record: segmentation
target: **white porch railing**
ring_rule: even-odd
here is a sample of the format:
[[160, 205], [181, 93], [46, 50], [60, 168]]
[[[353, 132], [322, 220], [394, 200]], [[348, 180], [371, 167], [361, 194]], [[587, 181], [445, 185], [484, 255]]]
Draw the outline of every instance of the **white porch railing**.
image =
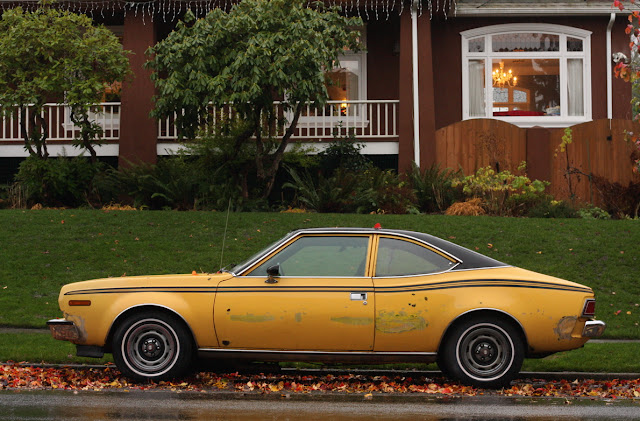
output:
[[[336, 136], [344, 136], [352, 132], [358, 139], [393, 139], [398, 137], [398, 100], [372, 100], [368, 101], [330, 101], [321, 109], [310, 104], [305, 106], [301, 115], [295, 132], [291, 138], [300, 140], [331, 139]], [[72, 141], [80, 130], [72, 123], [70, 116], [70, 108], [63, 104], [47, 103], [40, 115], [47, 124], [47, 139], [51, 141]], [[103, 128], [102, 140], [120, 140], [120, 102], [100, 103], [89, 116]], [[23, 141], [20, 113], [16, 110], [10, 114], [1, 117], [0, 130], [0, 142]], [[176, 140], [178, 138], [175, 124], [175, 115], [158, 121], [158, 139], [166, 141]], [[234, 113], [231, 108], [216, 109], [212, 106], [210, 116], [213, 123], [223, 115], [230, 116]], [[289, 122], [292, 118], [291, 113], [284, 112], [282, 103], [275, 102], [277, 115], [287, 118]], [[28, 108], [26, 112], [26, 129], [30, 130], [29, 115], [33, 110]], [[275, 136], [282, 136], [287, 127], [278, 127]]]
[[[56, 141], [72, 141], [79, 132], [79, 129], [71, 122], [71, 109], [63, 104], [47, 103], [42, 111], [40, 116], [45, 121], [47, 128], [47, 140]], [[109, 103], [102, 103], [94, 107], [90, 113], [89, 118], [99, 124], [103, 128], [102, 140], [118, 140], [120, 135], [120, 102], [111, 102]], [[17, 109], [10, 114], [3, 116], [0, 126], [0, 142], [5, 141], [23, 141], [23, 134], [21, 124], [22, 117]], [[30, 115], [33, 111], [31, 107], [26, 109], [26, 130], [30, 131]]]
[[[359, 139], [392, 139], [398, 137], [398, 100], [371, 100], [369, 101], [328, 101], [325, 107], [319, 108], [309, 104], [304, 107], [292, 139], [331, 139], [336, 136], [342, 136], [352, 133]], [[158, 126], [158, 140], [174, 140], [178, 138], [174, 115], [159, 121]], [[211, 107], [210, 116], [210, 123], [215, 123], [221, 119], [233, 116], [233, 111], [229, 106], [222, 109]], [[275, 101], [276, 113], [290, 121], [293, 117], [292, 113], [283, 111], [282, 103]], [[275, 137], [284, 135], [286, 127], [277, 127]]]

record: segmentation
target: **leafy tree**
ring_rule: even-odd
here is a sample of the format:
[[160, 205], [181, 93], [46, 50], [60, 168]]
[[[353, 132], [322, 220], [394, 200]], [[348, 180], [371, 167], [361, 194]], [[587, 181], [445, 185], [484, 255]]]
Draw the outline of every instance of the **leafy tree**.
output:
[[[626, 32], [630, 37], [630, 41], [629, 45], [631, 54], [631, 58], [628, 63], [621, 59], [614, 68], [615, 75], [632, 84], [632, 98], [631, 103], [634, 120], [640, 121], [640, 11], [630, 11], [628, 19], [629, 22], [626, 28]], [[629, 140], [635, 147], [637, 151], [634, 160], [634, 172], [640, 172], [640, 160], [637, 156], [640, 152], [640, 133], [629, 133]], [[620, 0], [614, 0], [613, 5], [621, 10], [625, 9], [624, 1]], [[633, 5], [637, 4], [636, 0], [628, 0], [629, 3]]]
[[49, 156], [46, 143], [48, 121], [43, 116], [44, 103], [53, 99], [64, 103], [71, 108], [71, 120], [80, 130], [74, 145], [88, 150], [95, 162], [96, 155], [93, 145], [97, 143], [102, 130], [90, 117], [89, 109], [101, 101], [106, 85], [123, 80], [130, 71], [127, 56], [116, 36], [106, 28], [93, 26], [90, 17], [56, 9], [47, 1], [34, 11], [26, 11], [19, 7], [5, 11], [0, 22], [0, 103], [5, 114], [18, 113], [26, 149], [32, 157], [45, 159]]
[[[360, 47], [359, 32], [351, 28], [362, 24], [361, 19], [341, 17], [335, 9], [325, 9], [321, 3], [315, 3], [309, 8], [304, 0], [243, 0], [228, 12], [218, 9], [212, 10], [206, 17], [196, 20], [190, 11], [168, 37], [149, 50], [152, 59], [147, 64], [155, 71], [152, 77], [155, 82], [158, 94], [152, 115], [159, 118], [176, 113], [176, 124], [182, 137], [192, 139], [207, 118], [209, 103], [221, 108], [232, 103], [236, 114], [246, 122], [245, 129], [235, 137], [234, 154], [238, 153], [246, 142], [255, 141], [255, 169], [262, 196], [267, 197], [271, 190], [287, 144], [296, 127], [298, 119], [306, 102], [315, 102], [315, 106], [322, 106], [328, 98], [324, 70], [333, 67], [339, 55], [345, 48], [356, 50]], [[277, 100], [283, 100], [285, 111], [291, 115], [288, 120], [276, 114], [273, 104]], [[275, 138], [275, 127], [286, 127], [283, 136]]]

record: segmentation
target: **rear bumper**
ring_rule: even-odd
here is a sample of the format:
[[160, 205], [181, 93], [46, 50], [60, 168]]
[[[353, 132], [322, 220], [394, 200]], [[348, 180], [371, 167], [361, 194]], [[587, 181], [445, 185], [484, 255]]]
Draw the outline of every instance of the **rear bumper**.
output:
[[606, 328], [606, 324], [604, 322], [596, 320], [587, 321], [583, 329], [582, 336], [588, 338], [596, 338], [601, 336], [604, 332]]
[[74, 342], [80, 338], [80, 332], [77, 327], [74, 323], [65, 319], [53, 319], [46, 322], [54, 339]]

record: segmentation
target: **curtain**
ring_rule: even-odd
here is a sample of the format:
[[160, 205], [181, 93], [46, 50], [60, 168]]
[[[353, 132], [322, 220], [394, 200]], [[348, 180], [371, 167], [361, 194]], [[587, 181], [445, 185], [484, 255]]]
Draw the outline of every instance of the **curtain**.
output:
[[485, 117], [485, 71], [484, 60], [469, 60], [469, 117]]
[[584, 97], [583, 74], [583, 66], [582, 59], [567, 59], [567, 78], [568, 100], [568, 116], [584, 116]]

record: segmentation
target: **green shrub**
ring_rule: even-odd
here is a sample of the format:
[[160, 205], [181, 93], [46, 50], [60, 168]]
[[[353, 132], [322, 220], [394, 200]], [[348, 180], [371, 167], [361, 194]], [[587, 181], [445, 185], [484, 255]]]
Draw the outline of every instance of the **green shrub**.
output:
[[45, 206], [53, 206], [76, 207], [90, 202], [93, 191], [93, 181], [96, 174], [101, 171], [105, 170], [105, 165], [100, 163], [93, 164], [84, 156], [72, 157], [61, 156], [56, 158], [42, 159], [34, 157], [27, 157], [20, 165], [16, 180], [28, 206], [39, 203]]
[[611, 219], [611, 215], [606, 211], [598, 207], [597, 207], [590, 204], [585, 207], [578, 209], [577, 213], [581, 219], [601, 219], [606, 220]]
[[318, 163], [321, 170], [326, 176], [330, 176], [338, 169], [357, 172], [367, 170], [373, 166], [371, 162], [368, 158], [360, 153], [364, 145], [357, 142], [356, 135], [352, 132], [345, 136], [334, 136], [333, 142], [323, 151], [318, 154]]
[[[494, 215], [507, 216], [523, 214], [527, 207], [539, 200], [549, 182], [537, 180], [532, 181], [525, 175], [516, 175], [507, 170], [497, 172], [490, 166], [478, 168], [477, 173], [453, 181], [452, 186], [462, 186], [464, 192], [467, 196], [481, 198], [488, 213]], [[526, 165], [523, 161], [519, 166], [518, 171], [524, 171]]]
[[418, 213], [416, 206], [416, 196], [409, 182], [402, 181], [399, 175], [394, 170], [382, 170], [373, 166], [362, 173], [355, 173], [358, 180], [355, 199], [357, 204], [357, 213], [386, 213], [395, 214]]
[[437, 212], [443, 212], [447, 209], [455, 202], [463, 198], [460, 189], [453, 188], [452, 183], [454, 180], [463, 176], [463, 172], [459, 169], [455, 171], [449, 168], [441, 169], [438, 163], [434, 163], [428, 168], [422, 170], [414, 163], [411, 170], [406, 174], [415, 193], [418, 209], [422, 212], [430, 213]]
[[536, 203], [527, 210], [526, 216], [534, 218], [577, 218], [578, 214], [571, 204], [565, 201], [559, 201], [553, 200], [552, 196], [546, 195], [544, 198]]
[[332, 213], [355, 212], [357, 207], [355, 200], [357, 193], [359, 179], [354, 172], [341, 169], [336, 169], [333, 175], [328, 177], [320, 172], [315, 179], [308, 170], [304, 170], [301, 174], [293, 168], [288, 168], [288, 170], [291, 180], [283, 184], [283, 188], [289, 188], [294, 190], [295, 194], [294, 203], [298, 202], [302, 206], [307, 209], [322, 213]]

